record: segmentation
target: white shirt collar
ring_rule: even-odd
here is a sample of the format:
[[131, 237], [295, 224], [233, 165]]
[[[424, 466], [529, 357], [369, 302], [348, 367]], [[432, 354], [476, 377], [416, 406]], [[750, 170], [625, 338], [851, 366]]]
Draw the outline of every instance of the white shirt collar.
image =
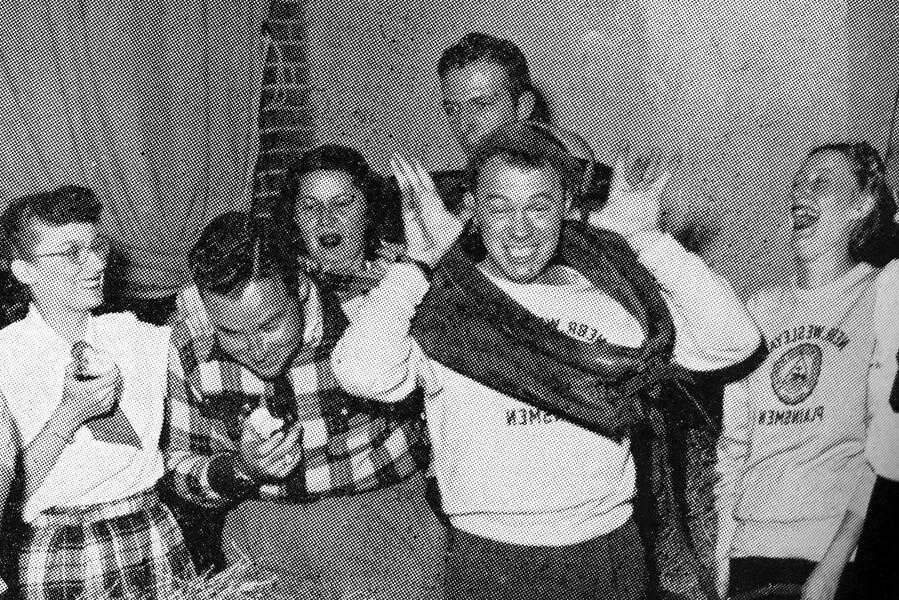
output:
[[[35, 304], [31, 303], [29, 307], [28, 313], [23, 321], [33, 335], [44, 343], [46, 348], [52, 350], [58, 354], [69, 354], [73, 345], [64, 338], [50, 325], [45, 320]], [[89, 316], [87, 322], [85, 333], [82, 339], [89, 344], [96, 345], [96, 333], [94, 320], [94, 316]]]

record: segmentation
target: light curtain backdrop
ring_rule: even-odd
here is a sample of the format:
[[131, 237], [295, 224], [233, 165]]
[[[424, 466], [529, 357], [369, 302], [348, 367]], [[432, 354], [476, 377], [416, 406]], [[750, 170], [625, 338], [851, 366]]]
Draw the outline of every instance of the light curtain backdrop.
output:
[[150, 299], [170, 294], [186, 280], [185, 254], [205, 224], [222, 211], [248, 208], [259, 142], [257, 122], [266, 44], [261, 30], [269, 0], [28, 0], [1, 0], [0, 5], [0, 210], [14, 197], [73, 182], [94, 189], [106, 207], [103, 226], [128, 261], [125, 294]]

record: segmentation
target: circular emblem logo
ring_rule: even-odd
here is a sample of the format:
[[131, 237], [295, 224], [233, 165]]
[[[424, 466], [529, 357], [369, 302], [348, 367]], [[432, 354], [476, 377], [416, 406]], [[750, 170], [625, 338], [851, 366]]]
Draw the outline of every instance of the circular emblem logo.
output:
[[794, 405], [803, 402], [814, 390], [819, 380], [822, 358], [821, 348], [815, 344], [805, 343], [787, 350], [772, 366], [771, 381], [774, 392], [783, 404]]

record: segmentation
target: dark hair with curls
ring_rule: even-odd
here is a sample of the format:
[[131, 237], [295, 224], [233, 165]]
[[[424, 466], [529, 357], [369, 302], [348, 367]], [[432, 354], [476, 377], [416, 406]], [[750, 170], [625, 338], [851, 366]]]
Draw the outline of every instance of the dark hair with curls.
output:
[[35, 220], [51, 226], [59, 226], [75, 223], [99, 223], [102, 205], [97, 199], [93, 191], [87, 188], [71, 185], [66, 185], [50, 191], [23, 196], [12, 201], [0, 217], [0, 233], [2, 233], [2, 255], [6, 260], [27, 259], [33, 242], [31, 227]]
[[885, 164], [877, 150], [866, 142], [846, 142], [818, 146], [809, 151], [808, 156], [829, 152], [835, 152], [844, 156], [851, 164], [859, 191], [874, 196], [875, 205], [849, 243], [850, 256], [858, 262], [866, 262], [876, 267], [880, 268], [899, 256], [899, 225], [893, 220], [897, 210], [896, 201], [887, 181]]
[[[27, 195], [13, 200], [0, 216], [0, 254], [4, 262], [29, 259], [34, 242], [32, 225], [36, 220], [51, 226], [61, 226], [73, 223], [99, 223], [102, 206], [91, 189], [67, 184], [50, 191]], [[25, 317], [31, 297], [28, 287], [21, 283], [8, 271], [4, 270], [0, 275], [0, 327]]]
[[368, 164], [364, 157], [354, 149], [337, 145], [322, 145], [308, 151], [289, 163], [280, 191], [279, 198], [272, 211], [275, 218], [295, 222], [295, 205], [301, 179], [306, 175], [315, 171], [335, 171], [349, 174], [354, 186], [362, 192], [365, 204], [364, 246], [366, 259], [372, 260], [377, 257], [382, 235], [381, 225], [388, 221], [395, 221], [399, 215], [386, 214], [390, 211], [390, 206], [385, 201], [384, 181]]
[[290, 228], [267, 216], [253, 216], [240, 212], [229, 212], [216, 217], [205, 227], [198, 240], [188, 254], [188, 265], [194, 281], [201, 293], [208, 292], [224, 296], [239, 293], [249, 282], [274, 277], [281, 278], [289, 295], [296, 296], [299, 288], [299, 270], [296, 238]]

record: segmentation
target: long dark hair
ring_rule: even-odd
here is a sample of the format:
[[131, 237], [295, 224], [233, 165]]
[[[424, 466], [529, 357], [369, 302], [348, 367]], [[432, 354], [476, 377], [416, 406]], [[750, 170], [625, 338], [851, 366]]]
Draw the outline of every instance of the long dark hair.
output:
[[345, 173], [350, 176], [354, 186], [362, 192], [365, 204], [364, 245], [366, 259], [374, 259], [381, 244], [382, 233], [380, 224], [385, 220], [384, 207], [385, 184], [382, 177], [371, 168], [363, 156], [354, 149], [337, 145], [322, 145], [308, 151], [289, 163], [281, 188], [278, 200], [273, 207], [273, 215], [276, 219], [295, 222], [295, 206], [300, 180], [306, 175], [315, 171], [336, 171]]
[[858, 188], [862, 193], [873, 195], [876, 204], [848, 243], [850, 255], [856, 262], [866, 262], [876, 267], [881, 268], [894, 259], [899, 258], [899, 225], [894, 220], [897, 210], [896, 201], [887, 180], [885, 164], [878, 151], [866, 142], [846, 142], [818, 146], [809, 151], [808, 156], [826, 152], [836, 152], [844, 156], [851, 164]]

